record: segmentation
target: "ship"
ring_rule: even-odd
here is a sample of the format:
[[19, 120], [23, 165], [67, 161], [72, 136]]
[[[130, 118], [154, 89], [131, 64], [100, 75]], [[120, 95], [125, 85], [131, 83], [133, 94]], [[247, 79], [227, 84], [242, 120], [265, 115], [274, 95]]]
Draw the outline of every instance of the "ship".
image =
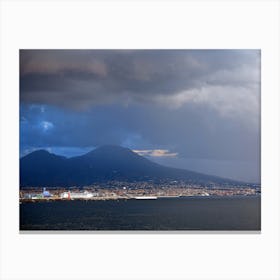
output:
[[137, 199], [157, 199], [157, 197], [155, 196], [138, 196], [133, 198]]
[[163, 196], [159, 196], [159, 198], [178, 198], [181, 196], [179, 195], [167, 195]]

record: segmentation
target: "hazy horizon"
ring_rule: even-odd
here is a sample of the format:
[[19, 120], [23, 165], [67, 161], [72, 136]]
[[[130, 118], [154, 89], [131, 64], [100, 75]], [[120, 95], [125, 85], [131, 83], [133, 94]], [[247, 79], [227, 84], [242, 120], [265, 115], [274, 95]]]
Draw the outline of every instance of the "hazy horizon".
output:
[[260, 183], [260, 50], [20, 50], [20, 157], [37, 149], [45, 149], [59, 155], [69, 157], [83, 154], [101, 145], [112, 144], [126, 147], [162, 165], [185, 169], [237, 180]]

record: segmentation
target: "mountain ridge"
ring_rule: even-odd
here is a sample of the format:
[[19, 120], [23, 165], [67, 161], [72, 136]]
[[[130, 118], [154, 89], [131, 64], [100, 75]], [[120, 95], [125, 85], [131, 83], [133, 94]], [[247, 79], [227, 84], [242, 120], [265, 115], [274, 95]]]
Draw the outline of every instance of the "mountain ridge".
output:
[[163, 166], [148, 159], [136, 153], [129, 149], [119, 146], [105, 145], [97, 148], [83, 155], [67, 158], [63, 156], [53, 154], [45, 150], [37, 150], [25, 156], [20, 159], [20, 186], [43, 186], [47, 187], [60, 186], [64, 187], [71, 186], [82, 186], [97, 183], [115, 180], [124, 181], [167, 180], [182, 180], [190, 182], [197, 182], [201, 183], [214, 182], [224, 183], [233, 182], [238, 182], [233, 180], [205, 174], [188, 170]]

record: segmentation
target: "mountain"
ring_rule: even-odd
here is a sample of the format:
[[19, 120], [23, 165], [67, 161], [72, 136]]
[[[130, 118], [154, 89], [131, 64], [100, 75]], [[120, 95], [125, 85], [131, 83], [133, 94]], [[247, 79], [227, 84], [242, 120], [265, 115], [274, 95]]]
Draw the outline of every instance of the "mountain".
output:
[[70, 158], [56, 155], [43, 150], [39, 150], [31, 153], [25, 156], [20, 159], [20, 187], [31, 186], [43, 186], [47, 187], [60, 186], [68, 187], [69, 186], [83, 186], [98, 182], [104, 182], [112, 180], [127, 181], [164, 180], [183, 180], [191, 182], [201, 182], [199, 183], [215, 182], [224, 183], [233, 181], [213, 176], [207, 175], [186, 170], [166, 167], [153, 162], [135, 153], [129, 149], [118, 146], [102, 146], [84, 155]]

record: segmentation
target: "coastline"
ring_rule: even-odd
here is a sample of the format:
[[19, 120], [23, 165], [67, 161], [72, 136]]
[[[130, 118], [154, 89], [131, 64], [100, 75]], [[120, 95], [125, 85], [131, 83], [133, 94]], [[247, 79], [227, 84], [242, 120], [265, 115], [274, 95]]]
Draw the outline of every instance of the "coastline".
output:
[[139, 197], [121, 197], [123, 196], [115, 197], [105, 197], [83, 198], [73, 198], [69, 199], [61, 198], [49, 198], [29, 199], [20, 199], [19, 202], [20, 204], [25, 203], [41, 203], [46, 202], [75, 201], [106, 201], [127, 200], [149, 200], [170, 199], [191, 198], [202, 198], [206, 199], [221, 198], [240, 198], [257, 197], [261, 198], [261, 194], [243, 195], [238, 194], [234, 195], [211, 195], [207, 196], [203, 195], [193, 195], [185, 196], [187, 195], [173, 196], [167, 196]]

